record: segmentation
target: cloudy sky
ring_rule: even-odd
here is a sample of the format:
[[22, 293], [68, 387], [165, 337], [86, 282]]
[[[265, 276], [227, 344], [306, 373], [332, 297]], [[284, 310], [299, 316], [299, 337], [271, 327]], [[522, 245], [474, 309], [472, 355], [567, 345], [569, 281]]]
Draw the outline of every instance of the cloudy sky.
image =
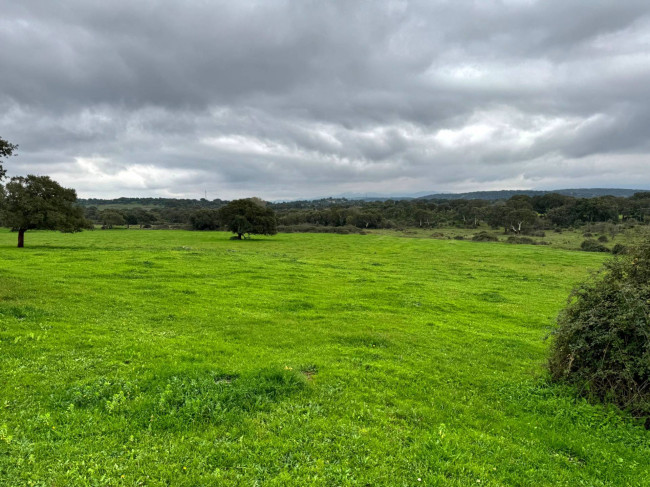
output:
[[10, 174], [47, 174], [86, 197], [155, 196], [230, 198], [256, 195], [269, 199], [316, 197], [352, 193], [408, 194], [423, 191], [464, 191], [490, 189], [592, 187], [650, 188], [650, 2], [646, 0], [443, 0], [401, 1], [339, 0], [180, 1], [0, 0], [0, 136], [20, 145], [19, 156], [4, 164]]

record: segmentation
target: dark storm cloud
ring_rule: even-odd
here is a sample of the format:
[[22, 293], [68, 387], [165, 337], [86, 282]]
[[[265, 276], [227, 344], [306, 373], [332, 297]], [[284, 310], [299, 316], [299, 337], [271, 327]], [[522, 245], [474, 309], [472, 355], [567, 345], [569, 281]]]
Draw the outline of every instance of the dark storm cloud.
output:
[[268, 198], [308, 197], [346, 192], [404, 192], [516, 187], [601, 186], [650, 186], [650, 172], [646, 168], [650, 136], [650, 7], [646, 1], [399, 1], [310, 1], [174, 2], [0, 1], [0, 135], [20, 145], [20, 156], [9, 163], [10, 173], [48, 173], [90, 197], [143, 194], [197, 196], [207, 189], [213, 198], [256, 194]]

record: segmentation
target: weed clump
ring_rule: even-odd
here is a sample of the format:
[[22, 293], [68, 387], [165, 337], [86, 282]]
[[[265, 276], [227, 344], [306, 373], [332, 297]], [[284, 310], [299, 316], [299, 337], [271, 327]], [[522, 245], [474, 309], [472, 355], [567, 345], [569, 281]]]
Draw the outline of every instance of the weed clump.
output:
[[583, 394], [614, 404], [650, 419], [650, 241], [625, 255], [607, 262], [599, 272], [572, 292], [567, 306], [559, 315], [548, 366], [553, 379], [568, 382], [578, 386]]

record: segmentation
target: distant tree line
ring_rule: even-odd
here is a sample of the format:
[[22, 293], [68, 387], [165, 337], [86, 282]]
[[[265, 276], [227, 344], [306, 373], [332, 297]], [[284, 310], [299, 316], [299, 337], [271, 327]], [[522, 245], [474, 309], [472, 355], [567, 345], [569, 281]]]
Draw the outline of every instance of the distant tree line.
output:
[[113, 206], [117, 205], [144, 206], [148, 207], [155, 206], [159, 206], [169, 208], [217, 208], [228, 202], [217, 199], [211, 201], [204, 198], [198, 200], [192, 199], [157, 198], [145, 197], [122, 197], [110, 200], [93, 198], [85, 199], [78, 199], [79, 203], [84, 206], [96, 206], [109, 205]]
[[[275, 212], [279, 231], [317, 231], [343, 229], [355, 230], [389, 228], [435, 228], [450, 227], [473, 228], [485, 225], [514, 234], [527, 234], [544, 229], [576, 227], [592, 223], [636, 222], [642, 224], [650, 223], [650, 192], [639, 192], [630, 197], [605, 196], [593, 198], [578, 198], [552, 193], [535, 196], [517, 195], [505, 200], [406, 200], [362, 201], [331, 198], [311, 201], [301, 201], [266, 204]], [[122, 198], [118, 200], [82, 200], [86, 218], [105, 228], [116, 226], [176, 226], [202, 230], [216, 230], [225, 228], [219, 217], [219, 209], [225, 205], [226, 201], [155, 199], [151, 198], [133, 199]]]
[[[555, 193], [529, 195], [519, 194], [503, 200], [473, 199], [412, 199], [363, 201], [333, 198], [276, 203], [267, 203], [255, 197], [228, 202], [220, 199], [120, 198], [112, 200], [92, 199], [77, 200], [75, 190], [64, 188], [46, 176], [29, 175], [25, 177], [14, 177], [4, 186], [0, 185], [0, 224], [18, 232], [19, 247], [23, 245], [25, 231], [33, 229], [47, 229], [73, 232], [96, 226], [107, 229], [119, 226], [191, 228], [197, 230], [230, 230], [239, 238], [252, 234], [273, 235], [276, 231], [293, 232], [336, 231], [342, 233], [367, 229], [460, 227], [475, 228], [485, 225], [517, 235], [531, 235], [545, 229], [578, 227], [587, 224], [602, 223], [617, 224], [623, 222], [650, 224], [650, 192], [639, 192], [629, 197], [607, 196], [584, 198]], [[2, 163], [15, 154], [18, 146], [0, 138], [0, 182], [6, 173]], [[589, 241], [590, 250], [599, 251], [598, 243]]]

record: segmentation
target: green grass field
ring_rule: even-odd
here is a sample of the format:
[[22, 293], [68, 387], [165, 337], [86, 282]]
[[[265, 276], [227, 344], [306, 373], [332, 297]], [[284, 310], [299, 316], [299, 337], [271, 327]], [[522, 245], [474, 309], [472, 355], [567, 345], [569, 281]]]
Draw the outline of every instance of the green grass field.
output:
[[0, 486], [48, 486], [387, 485], [494, 485], [641, 486], [650, 484], [650, 432], [626, 414], [576, 398], [575, 390], [548, 384], [543, 366], [549, 344], [544, 340], [572, 286], [599, 267], [606, 256], [547, 247], [373, 235], [294, 234], [230, 242], [228, 234], [175, 231], [95, 231], [72, 235], [28, 231], [25, 249], [15, 249], [16, 235], [3, 230], [0, 236]]

